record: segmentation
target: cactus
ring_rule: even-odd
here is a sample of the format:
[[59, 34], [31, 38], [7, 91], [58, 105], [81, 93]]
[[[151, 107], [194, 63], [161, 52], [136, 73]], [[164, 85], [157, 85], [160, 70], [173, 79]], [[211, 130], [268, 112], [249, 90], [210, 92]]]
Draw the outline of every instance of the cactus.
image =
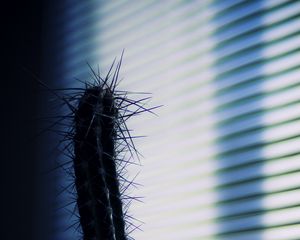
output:
[[81, 227], [84, 234], [84, 239], [126, 240], [124, 217], [116, 167], [115, 156], [115, 139], [117, 138], [116, 129], [114, 125], [117, 114], [117, 110], [114, 104], [113, 96], [109, 89], [105, 89], [100, 87], [94, 87], [86, 90], [79, 103], [78, 109], [75, 114], [75, 126], [76, 132], [74, 138], [74, 159], [75, 181], [77, 192], [77, 202], [80, 218]]
[[[62, 126], [57, 132], [64, 136], [60, 142], [62, 153], [71, 159], [60, 165], [72, 178], [72, 183], [67, 188], [75, 197], [75, 208], [73, 213], [78, 212], [78, 229], [82, 230], [83, 240], [126, 240], [133, 239], [128, 235], [140, 226], [135, 223], [136, 219], [127, 213], [132, 200], [140, 200], [136, 197], [126, 195], [128, 187], [138, 185], [126, 177], [126, 165], [137, 163], [133, 160], [140, 157], [132, 139], [140, 136], [133, 136], [125, 123], [128, 119], [143, 112], [149, 112], [158, 107], [146, 108], [144, 103], [152, 97], [147, 96], [137, 100], [129, 99], [131, 92], [115, 90], [118, 84], [118, 77], [122, 60], [123, 53], [113, 72], [114, 62], [104, 79], [90, 66], [94, 82], [85, 84], [85, 88], [56, 89], [57, 91], [49, 88], [43, 83], [39, 81], [44, 87], [51, 90], [60, 101], [70, 110], [68, 114], [58, 117], [58, 121], [54, 122], [51, 127], [58, 125]], [[57, 93], [61, 90], [70, 91], [62, 96]]]

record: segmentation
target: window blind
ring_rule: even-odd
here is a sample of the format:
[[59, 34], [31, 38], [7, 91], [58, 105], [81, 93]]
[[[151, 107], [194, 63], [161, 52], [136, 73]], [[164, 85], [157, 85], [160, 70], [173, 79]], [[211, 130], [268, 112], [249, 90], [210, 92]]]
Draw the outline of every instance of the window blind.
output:
[[196, 1], [134, 1], [63, 1], [58, 10], [63, 13], [56, 23], [62, 26], [57, 48], [62, 50], [59, 60], [64, 59], [58, 74], [68, 87], [75, 84], [72, 77], [85, 78], [89, 75], [85, 61], [106, 71], [115, 57], [125, 48], [125, 53], [121, 74], [124, 79], [118, 88], [130, 91], [145, 91], [153, 93], [152, 105], [165, 105], [156, 111], [158, 117], [143, 115], [128, 123], [136, 133], [149, 136], [136, 141], [137, 148], [145, 156], [140, 169], [132, 167], [129, 171], [133, 177], [140, 170], [137, 180], [144, 186], [132, 191], [136, 196], [144, 196], [144, 203], [135, 202], [131, 208], [132, 215], [143, 222], [142, 231], [136, 230], [131, 235], [137, 239], [191, 240], [202, 239], [242, 240], [251, 239], [300, 239], [300, 165], [299, 156], [300, 137], [300, 1], [270, 0], [250, 1], [236, 0], [214, 1], [210, 0]]

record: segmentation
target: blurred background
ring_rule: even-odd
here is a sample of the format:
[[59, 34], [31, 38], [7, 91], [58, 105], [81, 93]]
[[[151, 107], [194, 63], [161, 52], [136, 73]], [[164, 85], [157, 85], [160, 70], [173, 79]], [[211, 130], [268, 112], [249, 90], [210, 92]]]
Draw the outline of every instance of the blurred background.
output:
[[[20, 60], [51, 87], [76, 87], [81, 85], [75, 78], [85, 81], [91, 80], [87, 63], [106, 74], [114, 59], [125, 49], [120, 76], [122, 80], [119, 86], [120, 90], [151, 92], [153, 97], [148, 106], [165, 105], [156, 110], [158, 117], [146, 114], [131, 120], [129, 124], [136, 134], [149, 136], [135, 142], [138, 150], [143, 154], [142, 167], [129, 169], [132, 178], [140, 171], [136, 181], [144, 185], [131, 193], [137, 196], [142, 196], [144, 203], [134, 202], [131, 209], [132, 216], [146, 223], [130, 234], [137, 240], [204, 240], [208, 239], [235, 240], [277, 240], [300, 239], [300, 67], [300, 0], [143, 0], [99, 1], [62, 0], [47, 2], [42, 5], [33, 2], [30, 16], [37, 18], [32, 22], [22, 22], [20, 29], [35, 25], [35, 31], [29, 33], [24, 31], [24, 36], [31, 36], [38, 42], [29, 48], [40, 57], [29, 54], [31, 61]], [[60, 206], [71, 197], [66, 193], [54, 196], [68, 181], [62, 172], [49, 174], [41, 176], [40, 171], [51, 168], [55, 154], [49, 154], [56, 137], [47, 135], [35, 145], [40, 151], [30, 163], [34, 168], [29, 171], [33, 174], [31, 188], [34, 204], [23, 204], [32, 210], [30, 228], [31, 239], [77, 239], [78, 235], [70, 226], [74, 220], [67, 207], [54, 212], [54, 206]], [[35, 113], [53, 111], [47, 107], [49, 96], [45, 93], [41, 94], [35, 93], [32, 103], [37, 103]], [[24, 46], [19, 46], [19, 50], [28, 47]], [[13, 214], [19, 217], [20, 211]]]

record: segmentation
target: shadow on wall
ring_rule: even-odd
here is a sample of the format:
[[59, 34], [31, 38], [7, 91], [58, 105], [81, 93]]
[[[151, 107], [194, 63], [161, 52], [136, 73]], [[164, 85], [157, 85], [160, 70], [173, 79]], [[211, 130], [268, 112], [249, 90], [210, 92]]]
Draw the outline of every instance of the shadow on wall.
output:
[[30, 240], [34, 239], [34, 233], [35, 229], [34, 220], [36, 212], [37, 194], [36, 190], [37, 180], [37, 169], [36, 146], [34, 139], [34, 135], [36, 132], [36, 123], [33, 116], [36, 116], [37, 104], [37, 89], [31, 75], [25, 69], [38, 75], [40, 72], [41, 48], [42, 8], [42, 1], [33, 1], [8, 1], [1, 4], [2, 13], [1, 16], [1, 28], [3, 32], [1, 39], [1, 57], [2, 61], [1, 68], [1, 118], [0, 122], [1, 126], [1, 162], [0, 179], [1, 187], [0, 210], [1, 214], [0, 223], [0, 235], [2, 240], [19, 240], [17, 239]]
[[[262, 240], [262, 235], [249, 232], [259, 229], [262, 225], [262, 213], [263, 209], [262, 202], [263, 197], [262, 178], [263, 145], [262, 126], [262, 94], [261, 86], [263, 79], [254, 76], [262, 75], [263, 62], [256, 62], [262, 56], [263, 48], [260, 44], [262, 40], [262, 31], [257, 29], [262, 23], [262, 17], [259, 13], [230, 23], [221, 27], [213, 37], [218, 44], [214, 50], [214, 54], [217, 58], [214, 68], [216, 75], [214, 86], [216, 90], [215, 98], [217, 106], [215, 116], [218, 122], [216, 129], [219, 137], [217, 144], [218, 153], [217, 158], [218, 164], [217, 183], [218, 201], [217, 205], [218, 215], [218, 231], [216, 235], [220, 239], [251, 239]], [[226, 19], [242, 15], [250, 8], [261, 8], [262, 1], [243, 3], [218, 14], [212, 22], [217, 25], [221, 25]]]

